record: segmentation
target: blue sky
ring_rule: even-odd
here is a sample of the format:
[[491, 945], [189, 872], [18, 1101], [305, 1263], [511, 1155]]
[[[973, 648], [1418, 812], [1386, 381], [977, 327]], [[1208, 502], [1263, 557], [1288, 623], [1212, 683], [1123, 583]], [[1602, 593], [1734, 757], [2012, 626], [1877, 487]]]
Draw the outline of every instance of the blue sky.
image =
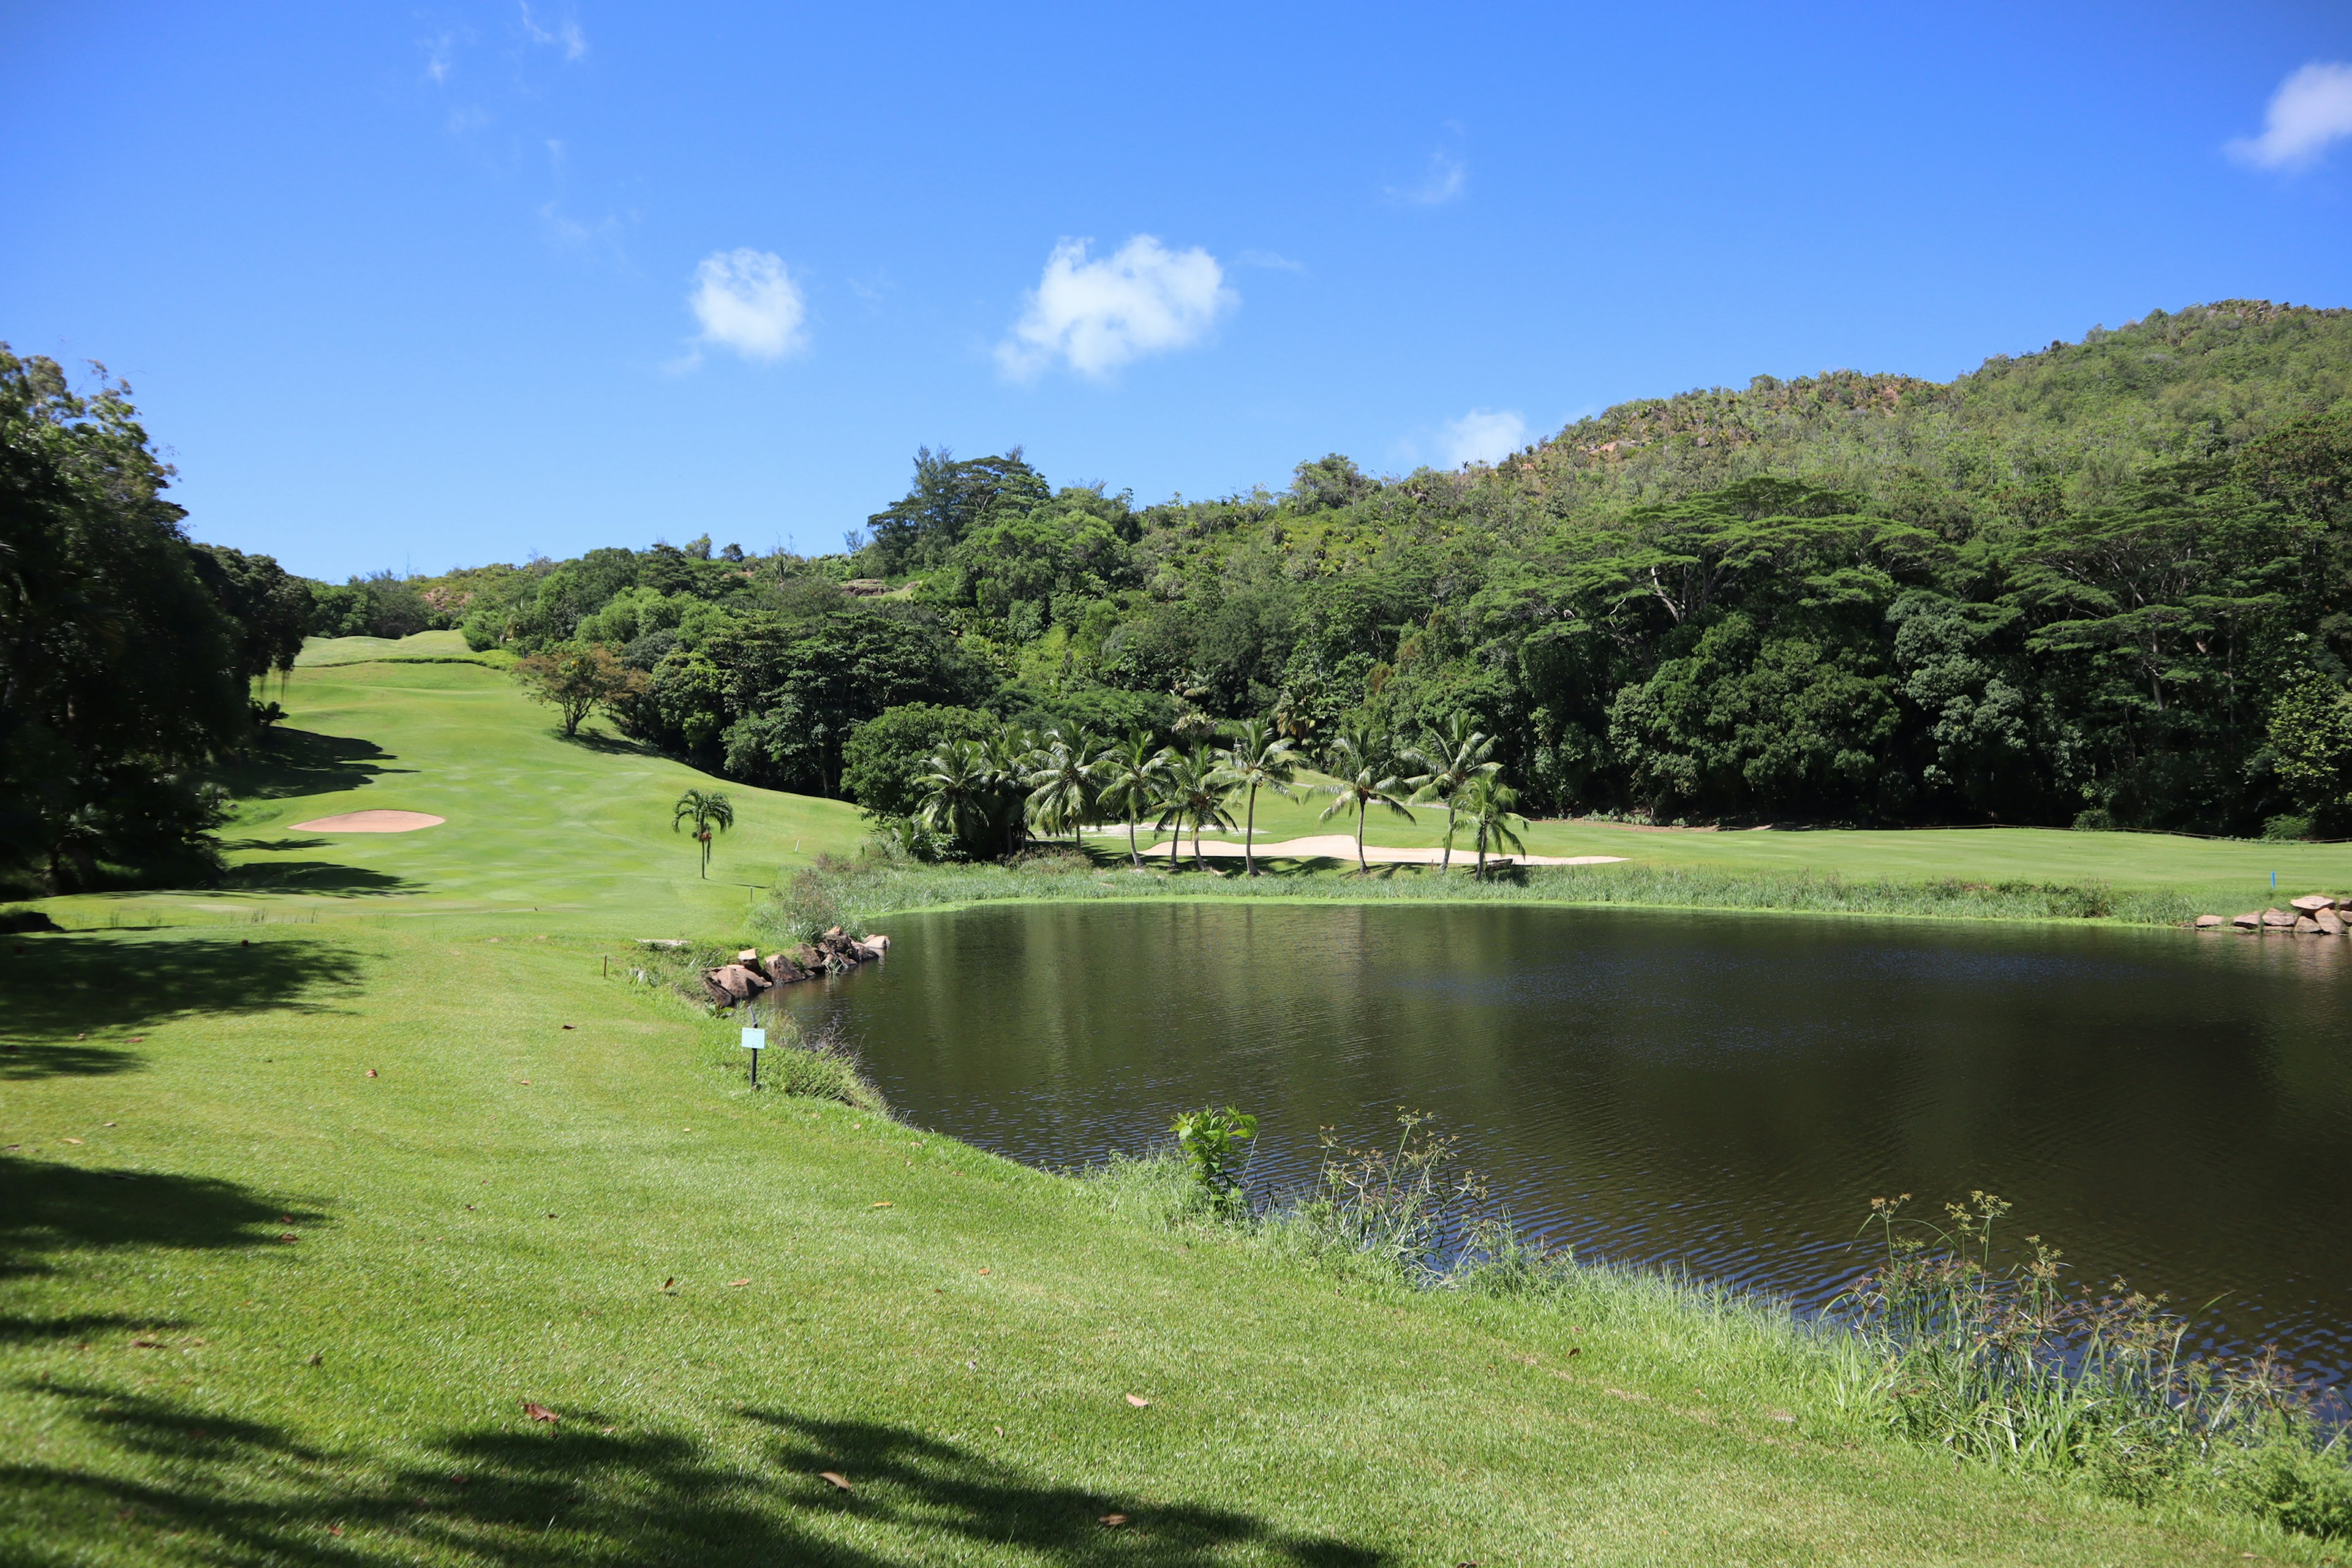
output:
[[2352, 305], [2352, 6], [2324, 4], [969, 8], [485, 3], [425, 6], [8, 5], [0, 19], [12, 151], [0, 164], [0, 335], [20, 352], [100, 362], [131, 381], [200, 538], [265, 551], [315, 576], [460, 564], [698, 535], [821, 552], [901, 492], [918, 444], [977, 455], [1019, 443], [1055, 483], [1102, 480], [1147, 500], [1283, 484], [1297, 461], [1338, 449], [1381, 471], [1486, 455], [1623, 398], [1843, 366], [1938, 376], [2163, 307], [2234, 296]]

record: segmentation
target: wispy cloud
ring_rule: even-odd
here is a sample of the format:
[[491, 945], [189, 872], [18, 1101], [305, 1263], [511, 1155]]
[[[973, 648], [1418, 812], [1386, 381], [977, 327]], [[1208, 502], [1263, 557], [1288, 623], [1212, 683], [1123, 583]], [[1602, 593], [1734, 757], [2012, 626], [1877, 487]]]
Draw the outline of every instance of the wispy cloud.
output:
[[1244, 249], [1235, 257], [1236, 265], [1272, 270], [1278, 270], [1304, 274], [1307, 269], [1303, 263], [1272, 252], [1255, 249]]
[[702, 329], [700, 341], [730, 349], [748, 360], [772, 361], [801, 350], [806, 344], [804, 296], [777, 255], [746, 247], [713, 253], [699, 264], [689, 304]]
[[2315, 62], [2299, 68], [2284, 81], [2269, 101], [2264, 130], [2259, 136], [2231, 141], [2227, 148], [2239, 161], [2257, 167], [2277, 169], [2302, 167], [2314, 162], [2335, 141], [2352, 136], [2352, 65], [2337, 62]]
[[457, 49], [459, 40], [456, 33], [445, 32], [436, 36], [426, 44], [426, 59], [425, 73], [426, 79], [436, 84], [445, 83], [455, 67]]
[[567, 16], [551, 26], [541, 22], [534, 14], [527, 0], [519, 0], [520, 18], [525, 34], [535, 44], [558, 48], [567, 61], [578, 61], [587, 53], [587, 43], [576, 19]]
[[1054, 248], [1024, 314], [995, 353], [1004, 373], [1016, 379], [1029, 380], [1057, 361], [1096, 380], [1144, 354], [1185, 349], [1206, 338], [1219, 318], [1239, 303], [1216, 260], [1202, 247], [1171, 253], [1154, 236], [1134, 236], [1112, 256], [1088, 260], [1087, 240], [1064, 240]]
[[1386, 195], [1392, 203], [1414, 205], [1441, 205], [1459, 198], [1466, 188], [1467, 166], [1462, 159], [1441, 148], [1431, 154], [1426, 172], [1419, 181], [1406, 185], [1386, 186]]
[[1516, 411], [1494, 411], [1475, 409], [1444, 426], [1444, 446], [1449, 465], [1456, 467], [1471, 463], [1492, 464], [1526, 445], [1528, 427], [1525, 418]]

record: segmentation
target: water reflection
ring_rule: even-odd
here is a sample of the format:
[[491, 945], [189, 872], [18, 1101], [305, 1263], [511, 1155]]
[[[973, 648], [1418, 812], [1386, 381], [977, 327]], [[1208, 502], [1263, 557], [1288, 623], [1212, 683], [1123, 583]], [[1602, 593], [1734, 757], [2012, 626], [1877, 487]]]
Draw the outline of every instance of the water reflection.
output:
[[2269, 1340], [2334, 1371], [2352, 1362], [2352, 941], [1560, 910], [1143, 904], [1034, 907], [898, 920], [890, 961], [793, 998], [795, 1008], [841, 1019], [894, 1103], [913, 1121], [1038, 1164], [1070, 1164], [1154, 1143], [1177, 1109], [1228, 1100], [1263, 1118], [1262, 1180], [1297, 1180], [1324, 1124], [1356, 1139], [1378, 1134], [1401, 1104], [1436, 1111], [1490, 1177], [1497, 1198], [1549, 1237], [1606, 1255], [1664, 1262], [1818, 1301], [1858, 1264], [1849, 1246], [1870, 1195], [1907, 1191], [1932, 1204], [1977, 1187], [1998, 1192], [2095, 1281], [2118, 1273], [2172, 1296], [2235, 1342]]

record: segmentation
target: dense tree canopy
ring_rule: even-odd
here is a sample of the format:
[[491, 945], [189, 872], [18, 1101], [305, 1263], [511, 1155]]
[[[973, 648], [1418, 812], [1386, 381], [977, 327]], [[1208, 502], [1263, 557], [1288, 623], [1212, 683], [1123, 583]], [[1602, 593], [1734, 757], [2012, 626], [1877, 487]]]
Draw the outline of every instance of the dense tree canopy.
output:
[[1941, 383], [1843, 372], [1621, 405], [1493, 465], [1376, 479], [1337, 453], [1300, 464], [1286, 489], [1140, 507], [1097, 484], [1054, 489], [1018, 452], [971, 459], [921, 450], [908, 490], [838, 556], [751, 556], [709, 542], [479, 570], [405, 584], [481, 647], [600, 644], [647, 679], [622, 718], [647, 741], [736, 778], [857, 798], [887, 816], [906, 813], [919, 769], [982, 732], [965, 715], [1190, 744], [1252, 718], [1318, 760], [1347, 732], [1375, 779], [1416, 769], [1405, 752], [1449, 722], [1480, 730], [1527, 812], [1615, 811], [1667, 820], [2097, 823], [2218, 832], [2352, 831], [2346, 679], [2352, 634], [2352, 313], [2231, 301], [2149, 318]]

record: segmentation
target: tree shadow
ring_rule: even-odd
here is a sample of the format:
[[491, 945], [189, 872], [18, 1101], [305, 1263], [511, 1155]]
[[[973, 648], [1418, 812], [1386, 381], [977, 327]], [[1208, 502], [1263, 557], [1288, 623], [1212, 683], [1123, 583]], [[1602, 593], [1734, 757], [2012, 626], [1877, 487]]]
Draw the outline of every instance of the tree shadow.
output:
[[0, 1042], [0, 1081], [28, 1081], [49, 1078], [77, 1076], [102, 1076], [126, 1071], [139, 1065], [139, 1056], [112, 1047], [76, 1044], [27, 1045], [13, 1042]]
[[34, 1077], [78, 1071], [120, 1071], [132, 1064], [104, 1045], [75, 1050], [73, 1036], [111, 1028], [154, 1025], [181, 1015], [326, 1010], [328, 997], [356, 993], [362, 971], [356, 957], [325, 940], [238, 942], [220, 937], [141, 938], [119, 933], [75, 932], [27, 941], [25, 953], [0, 956], [7, 979], [7, 1007], [0, 1018], [0, 1037], [43, 1050], [0, 1053], [0, 1062], [23, 1063], [12, 1077]]
[[250, 862], [229, 868], [219, 885], [230, 890], [289, 892], [347, 897], [386, 896], [420, 891], [424, 884], [394, 873], [321, 859], [276, 862]]
[[324, 837], [310, 837], [299, 838], [286, 837], [272, 839], [253, 838], [224, 841], [222, 848], [234, 852], [239, 851], [281, 853], [330, 847], [333, 841]]
[[[87, 1432], [136, 1464], [93, 1468], [20, 1465], [0, 1471], [0, 1487], [40, 1508], [54, 1542], [122, 1526], [179, 1533], [182, 1551], [215, 1563], [377, 1564], [449, 1555], [511, 1568], [555, 1568], [559, 1564], [824, 1565], [871, 1568], [921, 1560], [982, 1561], [1010, 1546], [1054, 1564], [1139, 1563], [1173, 1568], [1235, 1545], [1302, 1568], [1378, 1568], [1386, 1553], [1339, 1540], [1291, 1534], [1240, 1510], [1181, 1503], [1145, 1507], [1037, 1478], [948, 1442], [881, 1423], [814, 1421], [771, 1410], [746, 1415], [775, 1441], [765, 1460], [723, 1458], [693, 1436], [615, 1430], [612, 1414], [572, 1408], [558, 1426], [469, 1430], [443, 1436], [429, 1461], [371, 1473], [352, 1456], [325, 1454], [271, 1424], [218, 1414], [167, 1394], [77, 1385], [18, 1385], [26, 1394], [64, 1401]], [[855, 1489], [845, 1493], [816, 1475], [823, 1468], [848, 1476]], [[1114, 1510], [1129, 1516], [1118, 1529], [1100, 1522]]]
[[326, 1217], [315, 1205], [297, 1205], [225, 1180], [165, 1173], [100, 1170], [0, 1154], [0, 1277], [55, 1272], [51, 1254], [129, 1247], [204, 1250], [287, 1245], [279, 1238]]
[[214, 776], [236, 799], [268, 799], [325, 794], [358, 788], [386, 773], [416, 771], [386, 766], [394, 757], [370, 741], [277, 727], [265, 732], [245, 754], [221, 766]]
[[572, 736], [564, 736], [559, 726], [550, 732], [561, 742], [601, 754], [656, 757], [662, 754], [655, 748], [643, 742], [583, 728]]

